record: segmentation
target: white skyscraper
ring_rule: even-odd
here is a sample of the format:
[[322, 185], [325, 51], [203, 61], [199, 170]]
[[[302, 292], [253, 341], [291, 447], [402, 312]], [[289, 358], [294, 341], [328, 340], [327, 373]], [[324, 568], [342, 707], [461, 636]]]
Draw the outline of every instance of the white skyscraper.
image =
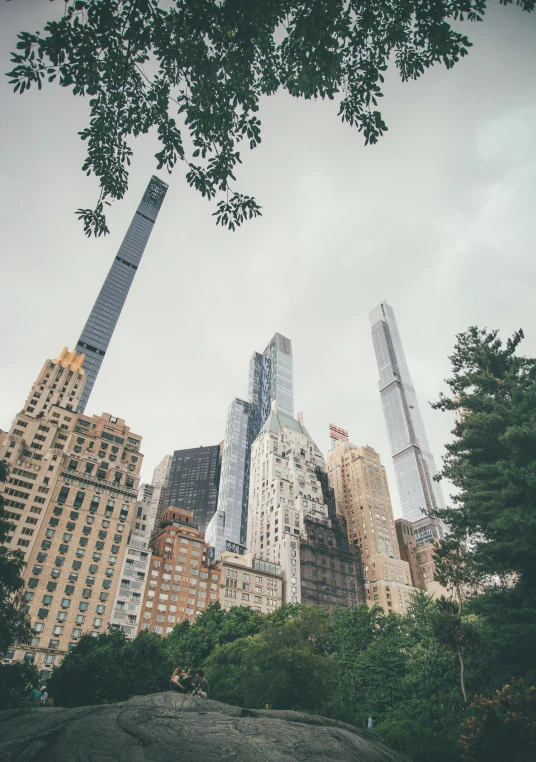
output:
[[383, 302], [370, 313], [373, 342], [380, 376], [379, 387], [394, 466], [403, 517], [413, 523], [420, 522], [416, 534], [418, 542], [425, 542], [443, 534], [442, 522], [425, 520], [433, 510], [446, 508], [440, 484], [434, 480], [437, 470], [429, 446], [414, 387], [411, 379], [393, 310], [387, 303]]
[[323, 460], [301, 421], [278, 412], [278, 405], [274, 401], [271, 413], [253, 444], [251, 450], [247, 547], [255, 557], [281, 566], [283, 581], [283, 601], [291, 603], [301, 603], [300, 550], [300, 536], [304, 526], [304, 516], [310, 512], [327, 524], [329, 520], [328, 509], [324, 503], [322, 489], [315, 472], [317, 466], [324, 466]]

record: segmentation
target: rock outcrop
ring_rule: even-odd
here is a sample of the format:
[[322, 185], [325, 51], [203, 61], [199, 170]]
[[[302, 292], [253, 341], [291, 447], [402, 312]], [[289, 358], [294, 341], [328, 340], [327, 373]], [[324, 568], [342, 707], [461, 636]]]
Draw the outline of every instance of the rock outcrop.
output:
[[213, 701], [196, 699], [169, 692], [134, 698], [119, 704], [68, 709], [54, 707], [0, 712], [0, 759], [5, 762], [152, 762], [289, 762], [297, 760], [306, 762], [403, 762], [404, 758], [391, 750], [381, 739], [373, 734], [336, 721], [292, 711], [271, 711], [242, 709]]

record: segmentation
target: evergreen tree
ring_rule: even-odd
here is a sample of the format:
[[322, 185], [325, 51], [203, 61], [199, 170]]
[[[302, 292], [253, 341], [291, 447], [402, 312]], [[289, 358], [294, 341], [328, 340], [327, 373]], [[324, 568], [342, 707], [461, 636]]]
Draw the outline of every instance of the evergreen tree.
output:
[[441, 516], [451, 530], [454, 543], [468, 542], [472, 558], [472, 569], [483, 575], [498, 575], [511, 583], [514, 578], [528, 589], [536, 591], [536, 361], [516, 353], [524, 333], [520, 330], [503, 345], [496, 330], [472, 328], [457, 336], [457, 343], [451, 358], [453, 374], [447, 381], [453, 396], [442, 395], [435, 408], [457, 412], [453, 441], [447, 445], [442, 476], [450, 480], [458, 490], [453, 497], [454, 508], [442, 512]]

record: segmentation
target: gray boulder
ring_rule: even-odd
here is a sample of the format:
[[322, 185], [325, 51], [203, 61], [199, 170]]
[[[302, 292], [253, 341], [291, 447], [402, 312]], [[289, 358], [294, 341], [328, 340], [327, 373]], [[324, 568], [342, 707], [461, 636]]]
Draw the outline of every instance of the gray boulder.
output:
[[393, 751], [374, 733], [359, 730], [349, 725], [317, 716], [288, 711], [242, 709], [213, 701], [187, 697], [170, 692], [134, 698], [119, 704], [68, 709], [54, 707], [0, 712], [0, 759], [4, 762], [137, 762], [274, 762], [304, 761], [314, 762], [403, 762], [404, 758]]

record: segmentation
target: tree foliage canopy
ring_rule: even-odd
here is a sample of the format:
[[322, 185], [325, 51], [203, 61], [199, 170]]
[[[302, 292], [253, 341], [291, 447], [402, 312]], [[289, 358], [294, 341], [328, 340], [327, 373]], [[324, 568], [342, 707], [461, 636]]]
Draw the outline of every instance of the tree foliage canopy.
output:
[[465, 543], [462, 572], [461, 583], [471, 578], [471, 567], [481, 575], [515, 576], [534, 593], [536, 589], [536, 360], [519, 355], [517, 351], [524, 334], [519, 330], [504, 345], [498, 336], [498, 331], [473, 327], [458, 336], [454, 352], [451, 358], [453, 374], [447, 381], [453, 396], [442, 396], [434, 407], [457, 412], [453, 441], [448, 444], [442, 475], [451, 481], [459, 491], [453, 496], [454, 508], [443, 512], [442, 517], [452, 531], [444, 547], [450, 560], [454, 559], [458, 548]]
[[[436, 62], [450, 68], [467, 54], [471, 42], [457, 27], [462, 20], [482, 21], [487, 0], [171, 0], [164, 9], [158, 0], [66, 0], [64, 18], [48, 23], [42, 33], [21, 32], [12, 60], [14, 67], [8, 74], [16, 92], [23, 93], [33, 85], [56, 81], [79, 96], [89, 96], [90, 122], [80, 134], [87, 144], [87, 156], [82, 169], [100, 179], [101, 195], [94, 209], [78, 209], [87, 235], [108, 233], [103, 207], [112, 199], [122, 199], [128, 187], [128, 168], [133, 154], [129, 139], [156, 129], [161, 147], [156, 156], [158, 167], [170, 171], [179, 160], [185, 163], [187, 183], [209, 199], [217, 199], [216, 221], [233, 229], [247, 219], [261, 214], [256, 200], [233, 187], [240, 158], [239, 146], [244, 140], [253, 150], [260, 142], [259, 100], [282, 89], [295, 97], [336, 99], [339, 117], [362, 133], [366, 144], [375, 144], [387, 128], [378, 106], [387, 67], [394, 64], [403, 80], [416, 79]], [[524, 11], [534, 11], [535, 0], [515, 0]], [[503, 5], [513, 4], [513, 0], [500, 0]]]

